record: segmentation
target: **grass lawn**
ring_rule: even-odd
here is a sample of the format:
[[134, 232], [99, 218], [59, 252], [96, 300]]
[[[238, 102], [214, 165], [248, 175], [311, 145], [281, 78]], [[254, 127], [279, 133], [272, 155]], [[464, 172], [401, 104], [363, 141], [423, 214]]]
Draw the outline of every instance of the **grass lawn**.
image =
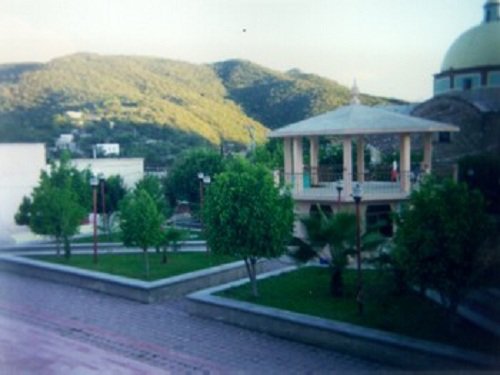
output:
[[343, 321], [423, 339], [441, 342], [498, 355], [500, 351], [500, 341], [495, 336], [461, 320], [453, 334], [449, 333], [447, 315], [441, 306], [412, 292], [400, 297], [391, 292], [393, 283], [389, 275], [379, 271], [363, 271], [365, 290], [365, 312], [362, 316], [358, 315], [355, 297], [356, 273], [350, 269], [344, 273], [345, 296], [341, 298], [332, 298], [329, 293], [330, 270], [326, 268], [312, 267], [305, 267], [293, 272], [258, 281], [260, 297], [256, 299], [251, 296], [248, 284], [218, 293], [222, 296], [263, 305], [316, 316], [328, 319]]
[[[102, 233], [97, 235], [97, 238], [98, 242], [122, 242], [121, 235], [121, 233], [119, 233], [103, 234]], [[72, 243], [93, 243], [93, 235], [85, 235], [87, 236], [78, 237], [71, 240]]]
[[33, 259], [90, 270], [128, 277], [136, 279], [151, 281], [178, 275], [235, 261], [235, 257], [219, 256], [211, 253], [199, 252], [169, 252], [167, 258], [168, 262], [164, 265], [161, 261], [161, 254], [149, 251], [150, 275], [149, 279], [145, 278], [144, 265], [143, 253], [103, 253], [98, 255], [98, 263], [94, 265], [92, 254], [73, 254], [68, 261], [62, 256], [49, 255], [37, 256], [29, 256]]
[[[122, 243], [121, 232], [115, 232], [117, 233], [105, 234], [102, 233], [97, 236], [99, 242], [117, 242]], [[189, 230], [185, 230], [185, 240], [204, 240], [203, 232], [199, 231]], [[93, 234], [72, 239], [71, 243], [93, 243]]]

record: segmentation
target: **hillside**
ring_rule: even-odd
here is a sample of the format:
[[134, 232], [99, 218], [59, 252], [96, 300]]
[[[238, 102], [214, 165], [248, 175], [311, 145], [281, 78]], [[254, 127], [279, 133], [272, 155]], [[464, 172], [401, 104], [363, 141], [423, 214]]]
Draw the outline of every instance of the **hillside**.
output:
[[[224, 85], [228, 91], [231, 99], [238, 103], [244, 110], [246, 114], [272, 129], [302, 120], [306, 118], [326, 112], [349, 102], [351, 97], [350, 89], [335, 82], [316, 75], [303, 73], [296, 69], [283, 73], [270, 70], [247, 61], [237, 60], [231, 60], [213, 64], [214, 68], [222, 80]], [[373, 105], [389, 101], [385, 99], [362, 95], [362, 103], [369, 105]]]
[[[82, 153], [89, 154], [92, 142], [120, 142], [127, 156], [146, 156], [162, 163], [183, 149], [208, 142], [217, 144], [222, 140], [243, 144], [249, 143], [248, 125], [253, 126], [257, 140], [264, 140], [268, 128], [274, 128], [330, 110], [349, 101], [349, 90], [336, 82], [295, 70], [285, 73], [277, 72], [246, 61], [233, 60], [207, 65], [199, 65], [165, 59], [145, 57], [105, 56], [94, 54], [76, 54], [52, 60], [46, 64], [20, 64], [0, 65], [0, 141], [43, 141], [52, 143], [59, 134], [77, 129], [77, 140]], [[368, 104], [374, 104], [385, 100], [366, 96], [361, 99]]]

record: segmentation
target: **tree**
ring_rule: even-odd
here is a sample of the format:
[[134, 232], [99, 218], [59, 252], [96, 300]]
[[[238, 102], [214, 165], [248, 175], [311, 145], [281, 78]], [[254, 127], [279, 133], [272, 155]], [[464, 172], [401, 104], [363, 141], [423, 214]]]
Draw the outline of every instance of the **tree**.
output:
[[162, 233], [161, 242], [163, 249], [162, 263], [167, 263], [167, 248], [171, 246], [173, 251], [177, 251], [179, 246], [179, 242], [185, 238], [186, 234], [184, 230], [173, 227], [166, 227]]
[[485, 154], [466, 156], [459, 160], [459, 180], [464, 182], [472, 189], [478, 189], [482, 194], [485, 200], [487, 213], [496, 214], [500, 214], [500, 156], [498, 155], [485, 153]]
[[18, 211], [15, 215], [15, 221], [17, 225], [29, 225], [31, 214], [31, 209], [32, 203], [30, 198], [25, 196], [24, 196], [21, 204], [19, 207]]
[[256, 276], [256, 263], [259, 258], [272, 258], [281, 255], [285, 250], [285, 246], [291, 234], [293, 223], [293, 202], [289, 194], [280, 192], [275, 186], [270, 172], [264, 167], [260, 165], [254, 165], [243, 159], [238, 158], [229, 162], [224, 172], [218, 175], [214, 182], [208, 189], [203, 211], [203, 217], [208, 246], [215, 253], [234, 255], [239, 256], [244, 260], [250, 281], [253, 295], [258, 296]]
[[223, 170], [223, 160], [219, 153], [210, 149], [195, 149], [185, 154], [177, 160], [165, 181], [165, 189], [169, 202], [172, 207], [176, 205], [178, 200], [186, 200], [192, 203], [200, 203], [200, 197], [198, 173], [202, 172], [213, 177]]
[[401, 214], [398, 220], [398, 228], [395, 238], [395, 252], [394, 257], [398, 265], [403, 271], [409, 284], [419, 286], [422, 292], [429, 288], [436, 290], [440, 295], [444, 305], [451, 315], [455, 313], [458, 306], [470, 289], [478, 284], [481, 275], [488, 265], [490, 254], [484, 245], [491, 230], [488, 217], [485, 213], [484, 200], [479, 192], [469, 190], [465, 184], [447, 180], [440, 184], [432, 179], [428, 179], [423, 182], [418, 190], [412, 193], [408, 209]]
[[57, 246], [57, 253], [59, 256], [60, 242], [62, 240], [64, 244], [65, 256], [69, 259], [71, 252], [69, 238], [78, 232], [79, 226], [85, 217], [87, 212], [85, 204], [81, 197], [75, 189], [75, 187], [82, 183], [83, 178], [82, 174], [69, 165], [69, 159], [62, 157], [58, 165], [54, 164], [51, 165], [50, 173], [43, 171], [40, 178], [40, 184], [34, 190], [32, 194], [29, 225], [31, 229], [34, 233], [53, 236], [56, 240]]
[[149, 267], [148, 248], [154, 246], [160, 242], [161, 228], [164, 219], [150, 195], [143, 189], [138, 189], [125, 197], [121, 204], [120, 227], [122, 231], [122, 238], [125, 246], [137, 246], [143, 250], [145, 273], [146, 277], [149, 278]]
[[[305, 262], [317, 257], [327, 261], [332, 272], [330, 282], [330, 292], [333, 297], [339, 297], [343, 295], [343, 272], [348, 263], [348, 255], [354, 255], [356, 251], [356, 215], [345, 212], [340, 212], [332, 216], [326, 215], [320, 208], [318, 211], [301, 220], [305, 227], [308, 237], [304, 240], [298, 238], [294, 239], [294, 243], [298, 246], [298, 250], [290, 254], [296, 259], [300, 261]], [[360, 243], [362, 252], [373, 250], [378, 247], [384, 242], [384, 238], [377, 232], [367, 232], [362, 235]], [[330, 256], [326, 257], [324, 253], [326, 247]]]
[[151, 197], [157, 206], [159, 212], [163, 214], [165, 217], [169, 215], [168, 205], [163, 187], [159, 178], [151, 175], [147, 175], [136, 183], [136, 189], [143, 189], [148, 192]]

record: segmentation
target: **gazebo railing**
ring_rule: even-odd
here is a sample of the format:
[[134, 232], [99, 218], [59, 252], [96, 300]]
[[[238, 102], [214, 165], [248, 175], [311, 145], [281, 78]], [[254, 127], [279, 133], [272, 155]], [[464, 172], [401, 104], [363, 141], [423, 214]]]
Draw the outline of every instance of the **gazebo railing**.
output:
[[[274, 175], [275, 179], [280, 186], [287, 186], [295, 196], [327, 198], [338, 199], [340, 187], [340, 199], [345, 201], [353, 198], [349, 196], [347, 184], [351, 181], [351, 187], [358, 183], [362, 184], [364, 195], [368, 198], [380, 199], [393, 197], [400, 198], [407, 196], [418, 183], [419, 177], [413, 172], [405, 172], [391, 175], [391, 171], [367, 171], [361, 176], [355, 173], [351, 173], [347, 175], [339, 172], [335, 173], [319, 169], [317, 171], [313, 170], [306, 170], [302, 173], [292, 173], [286, 174], [282, 171]], [[406, 179], [407, 188], [404, 189], [400, 179]], [[347, 183], [345, 180], [347, 176]]]

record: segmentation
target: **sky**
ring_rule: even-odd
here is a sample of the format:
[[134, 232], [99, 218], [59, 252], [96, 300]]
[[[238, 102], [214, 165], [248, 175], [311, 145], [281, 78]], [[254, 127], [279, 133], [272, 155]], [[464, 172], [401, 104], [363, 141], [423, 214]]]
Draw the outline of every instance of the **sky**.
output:
[[355, 79], [362, 93], [419, 101], [432, 97], [432, 75], [438, 73], [445, 54], [451, 44], [461, 33], [482, 21], [484, 0], [219, 0], [0, 0], [0, 63], [46, 61], [76, 52], [90, 52], [102, 54], [141, 55], [181, 60], [196, 63], [210, 63], [234, 58], [245, 59], [282, 72], [296, 67], [304, 72], [318, 74], [350, 87]]

